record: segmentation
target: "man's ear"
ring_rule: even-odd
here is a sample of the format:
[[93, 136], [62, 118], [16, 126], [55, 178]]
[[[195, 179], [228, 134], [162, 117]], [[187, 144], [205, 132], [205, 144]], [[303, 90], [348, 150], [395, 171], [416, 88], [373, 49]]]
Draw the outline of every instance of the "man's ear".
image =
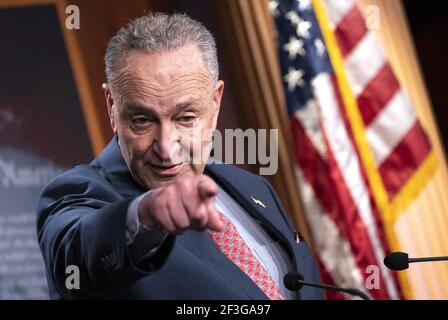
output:
[[215, 130], [217, 123], [218, 117], [224, 89], [224, 81], [220, 80], [218, 80], [214, 89], [213, 96], [214, 109], [213, 112], [213, 127]]
[[115, 135], [116, 131], [116, 124], [114, 112], [113, 107], [114, 109], [114, 103], [110, 89], [108, 84], [107, 83], [103, 83], [102, 85], [102, 89], [104, 93], [105, 98], [111, 126], [114, 133]]

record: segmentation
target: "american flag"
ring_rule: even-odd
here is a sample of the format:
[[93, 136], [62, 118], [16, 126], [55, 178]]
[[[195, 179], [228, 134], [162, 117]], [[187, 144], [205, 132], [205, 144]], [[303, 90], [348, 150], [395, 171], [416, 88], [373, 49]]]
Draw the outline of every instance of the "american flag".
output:
[[[393, 227], [394, 220], [421, 187], [412, 182], [417, 173], [421, 175], [432, 150], [430, 143], [418, 121], [410, 101], [401, 88], [394, 74], [373, 34], [367, 29], [364, 19], [354, 0], [270, 0], [269, 8], [275, 20], [278, 38], [278, 49], [295, 153], [297, 177], [313, 241], [320, 263], [323, 280], [343, 287], [355, 287], [367, 292], [373, 299], [401, 299], [404, 280], [400, 280], [383, 266], [382, 262], [385, 255], [398, 246], [394, 238]], [[349, 298], [338, 294], [328, 293], [328, 298]], [[380, 277], [373, 280], [371, 275], [376, 269]]]

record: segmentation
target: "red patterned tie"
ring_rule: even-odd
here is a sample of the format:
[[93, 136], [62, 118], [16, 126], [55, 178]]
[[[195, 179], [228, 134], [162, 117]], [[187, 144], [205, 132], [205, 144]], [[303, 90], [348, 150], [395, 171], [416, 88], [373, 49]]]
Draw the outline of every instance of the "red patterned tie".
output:
[[283, 297], [279, 289], [265, 268], [261, 264], [241, 237], [233, 223], [223, 214], [219, 212], [220, 217], [225, 225], [221, 232], [210, 231], [209, 233], [211, 237], [216, 243], [221, 252], [247, 274], [258, 287], [272, 300], [283, 300]]

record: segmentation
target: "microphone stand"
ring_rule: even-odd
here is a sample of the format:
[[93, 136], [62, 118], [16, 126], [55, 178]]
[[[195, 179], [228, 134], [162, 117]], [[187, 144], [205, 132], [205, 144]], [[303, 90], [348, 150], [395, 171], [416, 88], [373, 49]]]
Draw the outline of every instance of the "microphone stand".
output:
[[440, 257], [436, 257], [418, 258], [409, 258], [409, 263], [418, 262], [423, 262], [440, 261], [444, 261], [448, 260], [448, 256], [442, 256]]
[[345, 293], [360, 297], [364, 300], [371, 300], [365, 293], [358, 289], [354, 289], [342, 288], [334, 286], [317, 283], [305, 281], [303, 280], [296, 280], [302, 285], [319, 288], [324, 289], [326, 289], [334, 291], [345, 292]]

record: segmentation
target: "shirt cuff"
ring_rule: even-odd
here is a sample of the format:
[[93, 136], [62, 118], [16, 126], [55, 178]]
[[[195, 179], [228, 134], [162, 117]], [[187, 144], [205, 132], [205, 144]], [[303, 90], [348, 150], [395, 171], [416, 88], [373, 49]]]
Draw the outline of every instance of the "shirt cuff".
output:
[[174, 237], [169, 237], [169, 233], [165, 230], [162, 230], [149, 228], [140, 222], [138, 212], [138, 210], [141, 200], [152, 191], [148, 191], [133, 200], [129, 206], [126, 219], [126, 228], [125, 232], [126, 236], [126, 241], [129, 251], [132, 265], [139, 270], [154, 270], [155, 259], [165, 259], [163, 252], [167, 253], [174, 243]]
[[126, 238], [126, 242], [128, 245], [132, 243], [137, 235], [140, 229], [140, 223], [138, 215], [138, 210], [140, 203], [143, 198], [144, 197], [152, 191], [149, 191], [141, 195], [132, 201], [128, 208], [126, 220], [126, 228], [125, 232]]

